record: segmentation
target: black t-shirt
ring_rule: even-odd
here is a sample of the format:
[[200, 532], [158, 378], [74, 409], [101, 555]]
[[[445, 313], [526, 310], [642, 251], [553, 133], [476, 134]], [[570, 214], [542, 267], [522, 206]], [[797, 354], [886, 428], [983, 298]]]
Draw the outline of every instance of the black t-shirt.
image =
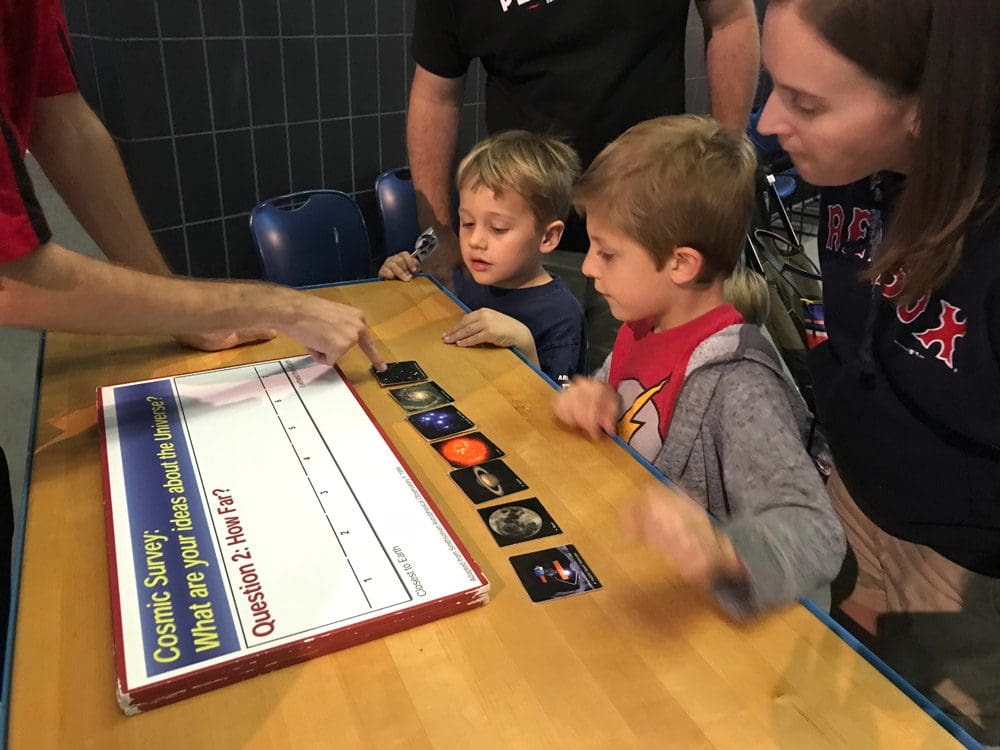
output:
[[859, 279], [877, 250], [902, 178], [886, 176], [823, 191], [819, 237], [828, 341], [810, 351], [809, 364], [814, 379], [817, 408], [841, 477], [861, 509], [883, 530], [900, 538], [928, 546], [964, 567], [1000, 578], [1000, 262], [1000, 214], [969, 232], [960, 263], [943, 287], [908, 307], [898, 307], [892, 300], [899, 292], [897, 277], [875, 287]]
[[587, 342], [584, 315], [579, 303], [562, 280], [555, 277], [543, 285], [518, 289], [509, 289], [480, 285], [459, 269], [454, 274], [455, 295], [470, 309], [490, 308], [521, 322], [529, 329], [534, 340], [541, 370], [554, 380], [586, 373]]
[[486, 120], [491, 133], [516, 127], [568, 138], [586, 166], [603, 147], [633, 124], [656, 116], [684, 112], [684, 47], [689, 0], [417, 0], [413, 37], [413, 55], [418, 65], [442, 77], [462, 77], [472, 59], [479, 58], [488, 74], [486, 89]]

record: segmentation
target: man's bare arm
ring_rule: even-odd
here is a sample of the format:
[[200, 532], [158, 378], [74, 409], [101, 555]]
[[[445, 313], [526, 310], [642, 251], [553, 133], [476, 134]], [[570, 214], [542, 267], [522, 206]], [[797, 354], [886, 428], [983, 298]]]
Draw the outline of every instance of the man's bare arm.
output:
[[[117, 149], [109, 133], [78, 91], [56, 96], [39, 98], [29, 148], [49, 179], [80, 223], [110, 260], [144, 272], [164, 276], [171, 274], [171, 270], [158, 249], [139, 208]], [[183, 343], [202, 349], [213, 350], [273, 337], [272, 329], [256, 327], [233, 330], [206, 330], [198, 334], [189, 333], [180, 337]]]
[[[424, 270], [450, 286], [452, 273], [461, 261], [457, 239], [451, 225], [454, 170], [464, 83], [464, 78], [446, 78], [436, 75], [417, 65], [414, 74], [409, 103], [407, 126], [408, 157], [416, 194], [419, 220], [422, 228], [434, 226], [440, 244], [424, 265]], [[410, 248], [386, 248], [390, 254]]]
[[362, 311], [288, 288], [259, 282], [206, 281], [154, 275], [96, 260], [49, 243], [14, 261], [0, 264], [0, 325], [88, 333], [117, 334], [162, 334], [203, 333], [221, 328], [238, 329], [269, 326], [301, 342], [319, 360], [330, 365], [356, 342], [377, 366], [384, 361], [375, 348]]
[[760, 66], [760, 40], [753, 0], [697, 0], [697, 8], [702, 19], [706, 37], [706, 64], [712, 115], [734, 133], [745, 132], [757, 84]]

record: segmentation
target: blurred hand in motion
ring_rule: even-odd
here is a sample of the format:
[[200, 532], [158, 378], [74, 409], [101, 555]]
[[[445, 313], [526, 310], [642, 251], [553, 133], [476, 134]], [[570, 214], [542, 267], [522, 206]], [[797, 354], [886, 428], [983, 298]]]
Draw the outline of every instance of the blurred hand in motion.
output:
[[728, 536], [716, 528], [705, 510], [697, 503], [656, 481], [648, 485], [635, 503], [625, 509], [621, 515], [624, 530], [667, 559], [683, 580], [697, 587], [707, 590], [719, 579], [745, 578], [747, 574]]
[[607, 384], [597, 380], [581, 376], [575, 376], [567, 387], [558, 393], [553, 402], [553, 410], [557, 418], [567, 426], [581, 430], [592, 440], [597, 440], [608, 435], [616, 435], [616, 425], [621, 409], [621, 400], [616, 390]]

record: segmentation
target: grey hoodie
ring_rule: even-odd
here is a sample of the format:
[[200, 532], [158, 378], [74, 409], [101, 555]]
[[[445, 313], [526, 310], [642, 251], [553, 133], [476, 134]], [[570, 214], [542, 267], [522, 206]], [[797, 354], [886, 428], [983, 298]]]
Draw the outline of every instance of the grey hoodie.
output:
[[[720, 528], [728, 535], [749, 575], [748, 582], [716, 582], [713, 591], [721, 606], [736, 618], [750, 617], [827, 585], [836, 576], [847, 549], [844, 534], [820, 477], [804, 446], [810, 418], [802, 399], [783, 373], [775, 351], [756, 325], [732, 325], [705, 339], [691, 355], [662, 449], [651, 463], [720, 519]], [[613, 352], [593, 377], [606, 383]]]

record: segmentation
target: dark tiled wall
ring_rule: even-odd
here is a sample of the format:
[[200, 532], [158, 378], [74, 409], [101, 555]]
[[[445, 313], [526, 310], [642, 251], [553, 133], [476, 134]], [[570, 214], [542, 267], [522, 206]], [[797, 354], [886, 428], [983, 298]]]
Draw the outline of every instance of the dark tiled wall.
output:
[[[375, 247], [381, 244], [372, 184], [379, 172], [405, 163], [405, 110], [412, 70], [409, 48], [415, 0], [63, 0], [82, 90], [117, 141], [138, 198], [159, 245], [176, 271], [200, 276], [257, 277], [261, 271], [248, 232], [248, 212], [259, 200], [293, 191], [324, 187], [352, 193], [362, 206]], [[468, 77], [460, 146], [467, 148], [485, 134], [481, 72], [477, 65]], [[707, 99], [697, 14], [692, 11], [688, 39], [689, 110], [706, 111]]]

